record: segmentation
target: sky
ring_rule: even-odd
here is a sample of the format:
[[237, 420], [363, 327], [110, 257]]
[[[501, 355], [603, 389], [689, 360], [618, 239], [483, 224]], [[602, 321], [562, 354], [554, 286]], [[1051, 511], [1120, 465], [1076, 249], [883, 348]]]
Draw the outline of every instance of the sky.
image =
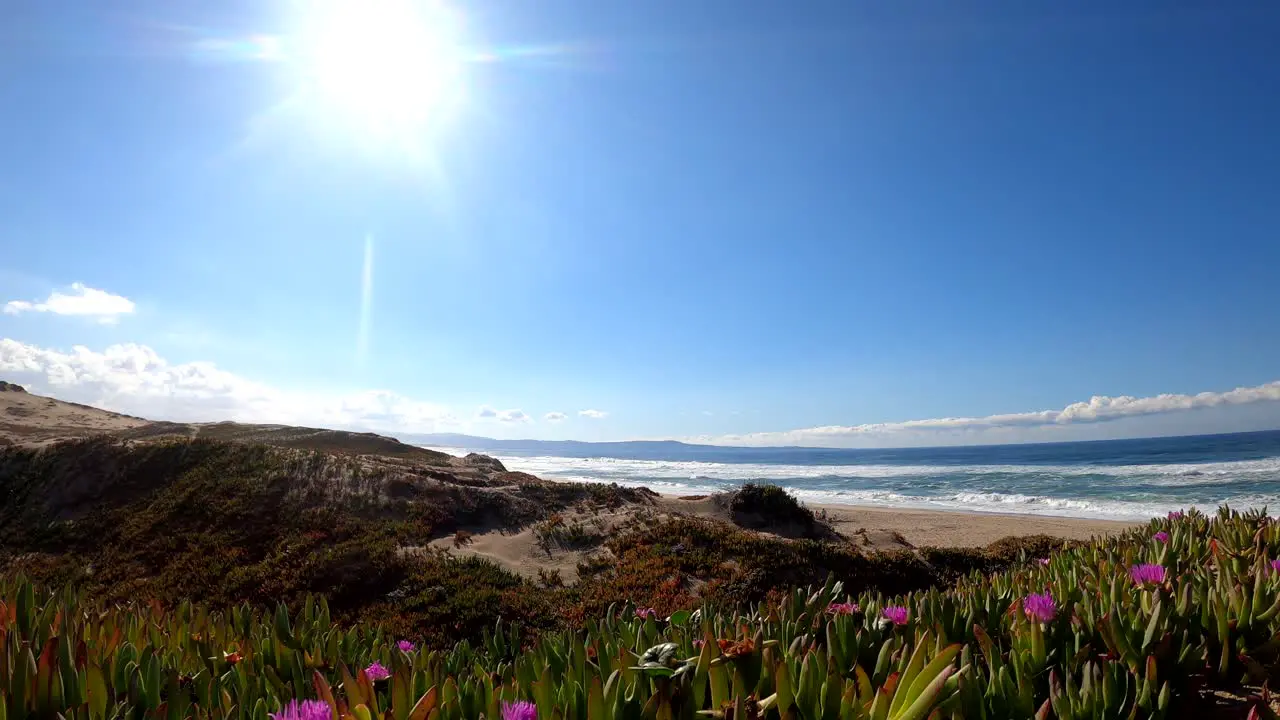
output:
[[1063, 440], [1280, 428], [1280, 3], [1260, 2], [776, 2], [405, 0], [117, 0], [16, 0], [0, 31], [0, 376], [53, 396], [155, 418], [297, 423], [404, 433], [459, 432], [495, 437], [600, 440], [679, 438], [721, 443], [883, 446]]

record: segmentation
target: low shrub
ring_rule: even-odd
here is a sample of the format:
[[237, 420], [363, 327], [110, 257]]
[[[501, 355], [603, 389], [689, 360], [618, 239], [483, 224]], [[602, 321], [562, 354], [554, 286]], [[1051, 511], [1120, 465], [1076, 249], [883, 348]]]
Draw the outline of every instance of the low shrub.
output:
[[539, 546], [549, 554], [555, 549], [568, 550], [583, 550], [597, 547], [605, 540], [607, 527], [600, 517], [582, 518], [567, 520], [561, 514], [554, 514], [534, 526], [534, 533]]
[[835, 536], [828, 526], [818, 520], [814, 513], [779, 486], [766, 484], [746, 483], [740, 488], [719, 497], [719, 502], [726, 506], [734, 523], [742, 527], [760, 530], [766, 530], [789, 537], [830, 538]]

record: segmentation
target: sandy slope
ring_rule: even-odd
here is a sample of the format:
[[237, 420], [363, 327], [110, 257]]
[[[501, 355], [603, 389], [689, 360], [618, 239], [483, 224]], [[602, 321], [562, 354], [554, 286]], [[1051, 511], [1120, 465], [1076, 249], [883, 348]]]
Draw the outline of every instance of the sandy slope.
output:
[[371, 433], [277, 425], [260, 425], [230, 422], [204, 423], [181, 423], [153, 421], [28, 393], [9, 383], [1, 383], [0, 388], [0, 443], [40, 446], [59, 440], [110, 434], [132, 440], [144, 440], [168, 437], [193, 437], [238, 442], [250, 442], [344, 454], [374, 455], [433, 465], [449, 465], [462, 468], [468, 464], [461, 458], [403, 443], [396, 439]]
[[65, 402], [12, 389], [12, 384], [0, 393], [0, 444], [43, 445], [60, 439], [123, 431], [148, 425], [146, 420], [73, 403]]

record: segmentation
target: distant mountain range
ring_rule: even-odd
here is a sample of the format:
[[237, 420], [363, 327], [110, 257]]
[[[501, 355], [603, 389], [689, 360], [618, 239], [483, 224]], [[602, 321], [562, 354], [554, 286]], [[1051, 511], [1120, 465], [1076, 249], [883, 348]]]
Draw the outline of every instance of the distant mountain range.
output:
[[520, 440], [505, 440], [461, 434], [439, 433], [435, 434], [396, 434], [402, 442], [428, 447], [462, 449], [491, 453], [501, 453], [517, 455], [543, 455], [561, 457], [603, 457], [645, 459], [657, 457], [693, 458], [706, 455], [723, 454], [727, 447], [689, 444], [677, 441], [632, 441], [610, 442], [554, 441], [526, 439]]
[[929, 466], [1015, 465], [1089, 465], [1199, 463], [1211, 458], [1213, 462], [1230, 462], [1274, 458], [1280, 445], [1280, 430], [1212, 435], [1077, 442], [922, 448], [849, 449], [790, 447], [739, 447], [692, 444], [672, 440], [607, 442], [521, 440], [505, 440], [461, 434], [396, 434], [402, 442], [423, 447], [473, 451], [484, 454], [528, 457], [601, 458], [632, 460], [683, 461], [810, 465], [906, 465]]

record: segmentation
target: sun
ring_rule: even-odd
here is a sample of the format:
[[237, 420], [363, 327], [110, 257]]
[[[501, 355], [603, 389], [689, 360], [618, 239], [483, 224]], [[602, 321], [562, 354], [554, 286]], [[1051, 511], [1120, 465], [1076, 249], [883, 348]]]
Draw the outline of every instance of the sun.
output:
[[355, 125], [355, 130], [373, 139], [404, 141], [419, 138], [434, 131], [458, 111], [464, 98], [464, 55], [461, 48], [461, 24], [458, 15], [437, 0], [327, 0], [309, 5], [302, 19], [305, 27], [301, 63], [310, 91], [320, 105], [314, 111]]

